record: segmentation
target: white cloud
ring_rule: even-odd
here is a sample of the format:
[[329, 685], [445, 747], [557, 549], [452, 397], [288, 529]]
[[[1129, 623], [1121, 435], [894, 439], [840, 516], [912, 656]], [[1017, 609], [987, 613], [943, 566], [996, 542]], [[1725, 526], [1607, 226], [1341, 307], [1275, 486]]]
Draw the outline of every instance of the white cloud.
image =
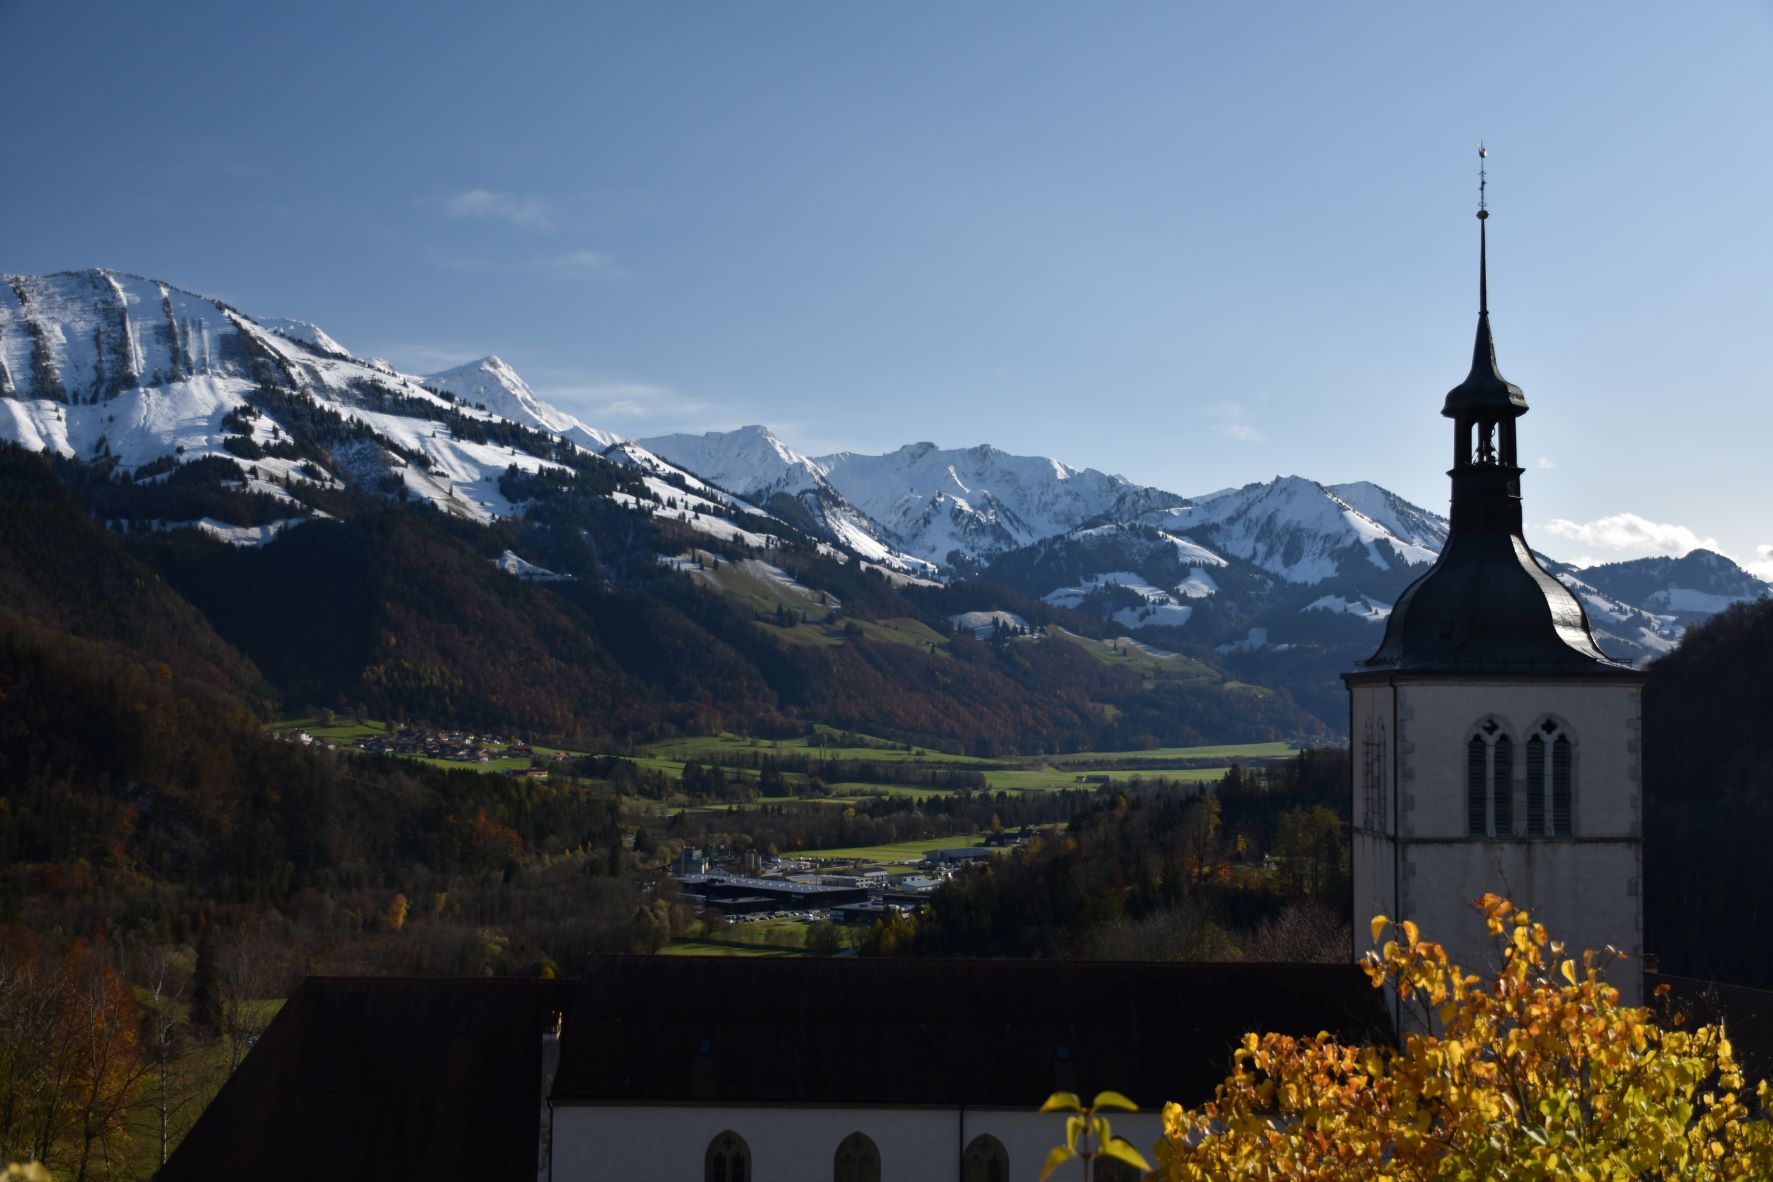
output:
[[1585, 524], [1562, 519], [1546, 521], [1544, 528], [1547, 533], [1589, 546], [1619, 551], [1635, 556], [1666, 554], [1678, 556], [1699, 548], [1719, 550], [1716, 538], [1702, 537], [1687, 527], [1678, 524], [1653, 522], [1635, 514], [1625, 513], [1601, 518]]
[[1759, 560], [1744, 564], [1744, 569], [1756, 577], [1773, 583], [1773, 545], [1760, 545], [1756, 549]]
[[1552, 460], [1544, 456], [1540, 456], [1535, 460], [1535, 469], [1546, 470], [1556, 468]]
[[1246, 414], [1244, 407], [1236, 402], [1225, 402], [1212, 407], [1209, 413], [1218, 421], [1214, 433], [1221, 438], [1244, 444], [1257, 444], [1265, 441], [1266, 437], [1260, 430], [1245, 420]]
[[549, 204], [538, 199], [522, 197], [508, 193], [476, 188], [453, 194], [445, 200], [444, 209], [453, 218], [497, 221], [522, 229], [549, 230], [554, 226]]

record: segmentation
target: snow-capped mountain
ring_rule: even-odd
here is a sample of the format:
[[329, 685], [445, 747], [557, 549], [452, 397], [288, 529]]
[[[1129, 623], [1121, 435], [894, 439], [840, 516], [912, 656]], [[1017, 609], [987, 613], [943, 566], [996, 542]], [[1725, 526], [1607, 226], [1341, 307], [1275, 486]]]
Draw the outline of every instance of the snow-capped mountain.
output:
[[676, 434], [638, 440], [641, 446], [719, 486], [760, 502], [778, 493], [794, 494], [826, 486], [825, 471], [818, 463], [792, 450], [764, 426], [752, 425], [730, 431], [699, 434]]
[[483, 522], [514, 511], [497, 485], [510, 467], [532, 472], [562, 465], [543, 451], [496, 441], [495, 414], [461, 405], [382, 363], [354, 358], [322, 331], [303, 322], [274, 320], [270, 329], [226, 305], [150, 279], [103, 270], [6, 278], [0, 296], [0, 438], [86, 460], [112, 459], [127, 472], [170, 461], [183, 466], [207, 458], [239, 469], [239, 490], [275, 499], [296, 519], [310, 515], [298, 493], [303, 487], [384, 486], [431, 502], [448, 512]]
[[[1022, 592], [1151, 633], [1159, 643], [1218, 648], [1230, 661], [1310, 649], [1340, 660], [1370, 647], [1400, 592], [1432, 562], [1447, 538], [1447, 521], [1367, 481], [1324, 485], [1293, 475], [1191, 498], [1050, 458], [914, 443], [882, 455], [798, 453], [764, 427], [627, 441], [549, 405], [497, 356], [422, 377], [357, 355], [309, 321], [249, 317], [223, 303], [139, 276], [96, 270], [0, 282], [0, 439], [106, 466], [141, 483], [173, 481], [189, 468], [256, 503], [253, 511], [223, 522], [204, 508], [178, 520], [135, 521], [131, 528], [192, 527], [239, 544], [263, 544], [294, 523], [323, 515], [324, 493], [345, 489], [420, 500], [479, 523], [532, 511], [536, 480], [568, 481], [595, 469], [598, 497], [760, 551], [789, 538], [909, 577], [988, 575]], [[1605, 647], [1629, 660], [1668, 650], [1686, 625], [1739, 600], [1766, 594], [1766, 586], [1723, 557], [1699, 551], [1682, 559], [1642, 560], [1583, 570], [1546, 562], [1584, 601]]]
[[317, 325], [305, 321], [275, 317], [258, 317], [256, 323], [279, 334], [309, 346], [323, 353], [342, 358], [349, 358], [351, 353]]
[[[164, 481], [184, 471], [235, 472], [222, 487], [275, 505], [276, 520], [264, 525], [262, 509], [247, 515], [260, 524], [233, 526], [203, 518], [155, 521], [154, 528], [191, 527], [240, 544], [262, 544], [285, 526], [325, 514], [313, 504], [326, 491], [346, 488], [427, 502], [450, 514], [481, 522], [522, 512], [502, 488], [509, 472], [571, 474], [575, 466], [604, 464], [599, 453], [619, 440], [541, 401], [512, 369], [495, 357], [428, 377], [402, 374], [383, 360], [358, 358], [318, 326], [299, 320], [251, 318], [220, 302], [151, 279], [101, 269], [0, 279], [0, 440], [89, 462], [103, 462], [139, 481]], [[698, 481], [651, 456], [644, 476], [607, 494], [619, 503], [672, 517], [703, 533], [768, 542], [736, 525], [733, 517], [755, 511], [719, 494], [697, 497]], [[634, 467], [625, 454], [611, 471]]]
[[1081, 528], [1001, 557], [991, 566], [992, 577], [1040, 594], [1045, 601], [1107, 617], [1128, 628], [1183, 627], [1201, 610], [1216, 610], [1228, 588], [1233, 599], [1267, 595], [1272, 580], [1245, 564], [1227, 558], [1188, 538], [1152, 527], [1133, 523], [1114, 523]]
[[[1091, 612], [1134, 630], [1160, 630], [1166, 643], [1192, 642], [1243, 654], [1329, 644], [1355, 654], [1372, 644], [1401, 591], [1433, 562], [1447, 538], [1448, 521], [1368, 481], [1326, 485], [1292, 475], [1190, 498], [1046, 458], [1013, 456], [990, 447], [947, 449], [921, 442], [881, 455], [806, 456], [790, 448], [764, 427], [644, 440], [646, 446], [680, 466], [856, 550], [872, 541], [962, 575], [988, 565], [989, 577], [1050, 602]], [[1687, 575], [1650, 604], [1586, 581], [1585, 572], [1541, 558], [1585, 600], [1602, 643], [1624, 659], [1643, 659], [1671, 648], [1685, 624], [1746, 590]], [[1682, 615], [1674, 604], [1693, 605], [1695, 614]]]
[[1399, 540], [1437, 552], [1444, 546], [1449, 526], [1444, 517], [1414, 505], [1386, 489], [1370, 482], [1362, 481], [1323, 486], [1335, 497], [1370, 520], [1381, 525]]
[[1670, 615], [1686, 623], [1699, 621], [1736, 603], [1758, 600], [1773, 594], [1773, 589], [1724, 556], [1700, 548], [1680, 557], [1658, 556], [1587, 567], [1578, 572], [1580, 579], [1600, 592], [1638, 605], [1652, 612]]
[[911, 573], [935, 573], [936, 564], [918, 556], [873, 519], [851, 503], [830, 483], [824, 465], [789, 448], [766, 427], [753, 425], [731, 431], [661, 436], [638, 441], [644, 449], [817, 535], [841, 545], [866, 560]]
[[1078, 469], [1053, 458], [1015, 456], [986, 445], [965, 449], [943, 449], [927, 442], [908, 445], [886, 455], [870, 456], [847, 452], [817, 458], [829, 482], [847, 501], [879, 523], [911, 553], [947, 566], [960, 559], [977, 561], [1098, 520], [1132, 520], [1150, 511], [1184, 503], [1182, 497], [1091, 469]]
[[557, 435], [590, 450], [599, 452], [622, 441], [620, 436], [588, 426], [575, 417], [542, 401], [517, 372], [498, 356], [488, 356], [476, 361], [426, 376], [420, 380], [428, 388], [452, 395], [457, 401], [512, 421]]
[[[1325, 486], [1294, 475], [1223, 492], [1210, 498], [1149, 515], [1144, 519], [1183, 534], [1197, 534], [1222, 553], [1246, 560], [1292, 584], [1314, 585], [1338, 575], [1357, 577], [1368, 568], [1389, 572], [1431, 564], [1445, 535], [1443, 523], [1436, 539], [1429, 514], [1372, 485], [1359, 486], [1358, 497], [1400, 523], [1407, 518], [1415, 528], [1405, 527], [1410, 538], [1402, 537]], [[1414, 537], [1432, 538], [1432, 547]]]
[[1184, 503], [1179, 496], [1046, 457], [1014, 456], [989, 446], [944, 450], [931, 443], [912, 444], [881, 456], [847, 452], [813, 458], [794, 451], [763, 426], [748, 426], [734, 431], [664, 436], [639, 441], [649, 450], [718, 485], [789, 517], [778, 498], [788, 497], [803, 507], [810, 523], [858, 552], [871, 543], [934, 567], [967, 568], [996, 555], [1096, 520], [1129, 520], [1150, 511]]

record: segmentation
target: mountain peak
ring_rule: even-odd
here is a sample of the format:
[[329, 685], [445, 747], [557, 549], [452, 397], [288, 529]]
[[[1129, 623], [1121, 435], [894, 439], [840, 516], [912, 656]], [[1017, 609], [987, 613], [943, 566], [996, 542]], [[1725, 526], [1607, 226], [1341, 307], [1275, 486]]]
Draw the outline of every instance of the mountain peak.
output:
[[710, 431], [699, 435], [682, 433], [639, 440], [642, 447], [739, 496], [755, 495], [761, 500], [779, 492], [797, 492], [822, 487], [826, 470], [821, 465], [789, 448], [765, 425], [751, 424], [728, 431]]
[[345, 357], [351, 356], [349, 351], [317, 325], [304, 320], [275, 317], [256, 317], [254, 322], [287, 338], [329, 354]]
[[426, 387], [446, 393], [461, 401], [526, 426], [537, 427], [559, 435], [589, 450], [599, 451], [621, 440], [619, 436], [590, 427], [576, 418], [541, 399], [516, 370], [496, 354], [490, 354], [479, 359], [425, 376], [422, 381]]

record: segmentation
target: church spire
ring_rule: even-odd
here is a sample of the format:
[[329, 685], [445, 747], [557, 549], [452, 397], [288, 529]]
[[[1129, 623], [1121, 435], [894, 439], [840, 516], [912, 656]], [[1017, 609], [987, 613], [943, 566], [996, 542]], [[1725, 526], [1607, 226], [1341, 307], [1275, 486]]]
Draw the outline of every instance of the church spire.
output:
[[1516, 420], [1528, 410], [1523, 393], [1498, 372], [1489, 319], [1487, 280], [1487, 181], [1481, 161], [1488, 155], [1480, 145], [1480, 239], [1479, 312], [1471, 371], [1463, 382], [1448, 393], [1442, 413], [1455, 421], [1448, 538], [1436, 563], [1400, 595], [1388, 619], [1385, 638], [1363, 669], [1505, 672], [1622, 669], [1596, 645], [1581, 604], [1570, 591], [1539, 566], [1523, 536], [1520, 468], [1516, 452]]
[[1443, 416], [1459, 419], [1469, 414], [1491, 412], [1492, 422], [1496, 413], [1505, 413], [1515, 417], [1526, 412], [1527, 406], [1523, 392], [1501, 375], [1497, 365], [1489, 317], [1487, 290], [1487, 174], [1484, 164], [1488, 151], [1480, 144], [1478, 151], [1480, 160], [1479, 206], [1477, 216], [1480, 226], [1480, 306], [1471, 369], [1465, 381], [1448, 393], [1442, 412]]
[[1484, 162], [1487, 158], [1487, 150], [1481, 141], [1477, 151], [1480, 159], [1480, 172], [1479, 199], [1477, 216], [1480, 222], [1480, 319], [1486, 321], [1488, 316], [1487, 293], [1487, 249], [1486, 228], [1488, 216], [1486, 199], [1487, 173]]

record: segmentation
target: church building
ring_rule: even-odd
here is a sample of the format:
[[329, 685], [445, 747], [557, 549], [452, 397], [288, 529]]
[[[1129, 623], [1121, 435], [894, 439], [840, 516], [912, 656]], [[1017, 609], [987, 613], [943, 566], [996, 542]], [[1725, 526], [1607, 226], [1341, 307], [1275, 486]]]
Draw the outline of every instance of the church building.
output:
[[1599, 649], [1579, 599], [1539, 564], [1524, 539], [1516, 423], [1528, 410], [1523, 392], [1498, 371], [1487, 302], [1487, 210], [1480, 199], [1480, 304], [1471, 371], [1446, 397], [1441, 413], [1454, 424], [1450, 535], [1436, 563], [1399, 597], [1377, 652], [1343, 677], [1349, 689], [1353, 775], [1352, 860], [1357, 951], [1367, 940], [1366, 920], [1376, 915], [1412, 920], [1446, 946], [1451, 959], [1473, 973], [1496, 968], [1500, 957], [1471, 902], [1492, 891], [1527, 909], [1575, 950], [1614, 947], [1632, 956], [1607, 972], [1626, 1005], [1641, 1001], [1642, 868], [1640, 706], [1643, 674]]

